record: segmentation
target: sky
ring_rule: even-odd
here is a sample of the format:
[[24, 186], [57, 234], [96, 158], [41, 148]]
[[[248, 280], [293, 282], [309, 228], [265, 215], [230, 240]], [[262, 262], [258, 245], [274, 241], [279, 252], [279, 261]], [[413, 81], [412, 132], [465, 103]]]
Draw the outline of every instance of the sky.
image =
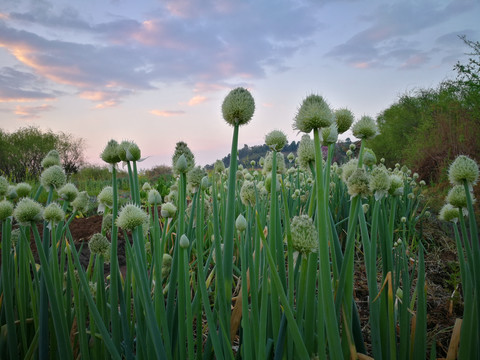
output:
[[480, 0], [246, 0], [81, 0], [1, 0], [0, 5], [0, 129], [11, 133], [22, 127], [35, 126], [43, 130], [70, 134], [85, 141], [85, 158], [88, 163], [102, 165], [100, 154], [110, 139], [135, 141], [146, 159], [138, 166], [145, 169], [158, 165], [170, 165], [176, 142], [185, 141], [194, 154], [198, 165], [210, 164], [230, 153], [233, 130], [222, 118], [221, 103], [229, 91], [239, 86], [247, 88], [255, 99], [256, 109], [252, 120], [239, 130], [239, 147], [263, 144], [265, 135], [276, 128], [285, 132], [289, 141], [299, 141], [302, 136], [292, 129], [293, 119], [302, 100], [311, 93], [323, 96], [333, 109], [348, 107], [359, 118], [364, 115], [375, 117], [398, 100], [399, 96], [423, 88], [434, 88], [443, 81], [455, 77], [454, 63], [467, 61], [468, 48], [458, 37], [465, 34], [469, 40], [478, 41], [480, 37]]

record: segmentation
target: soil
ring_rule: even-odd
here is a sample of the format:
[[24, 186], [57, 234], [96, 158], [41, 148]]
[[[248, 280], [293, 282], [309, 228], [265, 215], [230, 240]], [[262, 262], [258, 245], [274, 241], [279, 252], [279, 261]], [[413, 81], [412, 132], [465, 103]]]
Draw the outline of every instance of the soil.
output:
[[[423, 225], [422, 231], [425, 242], [426, 252], [425, 256], [427, 301], [427, 317], [428, 339], [426, 339], [429, 348], [434, 340], [437, 346], [437, 358], [446, 356], [455, 320], [462, 317], [463, 311], [463, 305], [460, 294], [461, 290], [456, 249], [454, 241], [438, 221], [432, 220], [430, 224]], [[83, 266], [87, 266], [90, 256], [90, 252], [88, 248], [88, 241], [93, 234], [101, 231], [102, 215], [96, 215], [85, 218], [74, 219], [69, 228]], [[363, 262], [359, 258], [356, 269], [355, 297], [357, 304], [366, 345], [370, 342], [370, 334], [368, 320], [368, 289]], [[119, 250], [118, 255], [120, 270], [124, 273], [126, 267], [125, 248], [125, 241], [123, 233], [119, 232], [118, 237]], [[32, 240], [32, 250], [37, 259], [36, 248]]]

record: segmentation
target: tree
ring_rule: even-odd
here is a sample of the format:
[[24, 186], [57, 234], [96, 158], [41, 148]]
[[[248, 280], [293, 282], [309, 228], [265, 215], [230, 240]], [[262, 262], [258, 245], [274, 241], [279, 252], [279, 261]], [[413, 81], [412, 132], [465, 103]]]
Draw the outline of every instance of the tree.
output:
[[19, 129], [12, 133], [7, 133], [0, 129], [0, 170], [2, 174], [14, 181], [18, 182], [33, 178], [38, 178], [42, 170], [41, 166], [41, 162], [46, 155], [50, 150], [55, 149], [59, 152], [66, 172], [71, 173], [76, 172], [83, 163], [84, 140], [76, 138], [69, 134], [62, 133], [56, 134], [50, 130], [43, 132], [36, 127], [31, 126]]

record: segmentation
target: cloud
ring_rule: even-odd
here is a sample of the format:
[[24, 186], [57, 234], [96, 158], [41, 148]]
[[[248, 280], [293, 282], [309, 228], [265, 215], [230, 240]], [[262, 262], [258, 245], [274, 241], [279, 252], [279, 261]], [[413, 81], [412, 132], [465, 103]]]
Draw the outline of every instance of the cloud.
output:
[[202, 103], [206, 101], [207, 99], [207, 97], [199, 95], [197, 95], [193, 97], [187, 102], [188, 106], [194, 106]]
[[25, 106], [17, 105], [15, 108], [14, 113], [19, 117], [26, 120], [31, 120], [35, 119], [40, 118], [40, 114], [44, 112], [50, 111], [55, 108], [54, 107], [50, 105], [44, 104], [43, 105], [35, 106]]
[[[273, 6], [270, 2], [239, 2], [227, 0], [190, 1], [176, 0], [160, 3], [157, 8], [149, 11], [147, 17], [133, 17], [101, 14], [103, 7], [98, 7], [98, 14], [88, 17], [79, 12], [72, 3], [67, 6], [46, 1], [31, 3], [25, 8], [6, 13], [6, 17], [0, 20], [0, 46], [8, 50], [19, 62], [33, 70], [36, 74], [56, 84], [74, 88], [80, 96], [93, 92], [108, 92], [108, 101], [89, 98], [101, 107], [107, 104], [118, 104], [131, 94], [156, 88], [155, 84], [185, 83], [198, 88], [200, 83], [214, 90], [223, 88], [223, 84], [264, 77], [267, 70], [284, 71], [288, 68], [287, 61], [300, 50], [312, 44], [312, 38], [323, 26], [319, 21], [317, 5], [298, 2], [280, 1]], [[107, 87], [112, 83], [116, 83], [116, 92]]]
[[0, 68], [0, 102], [25, 102], [39, 100], [53, 100], [61, 93], [50, 91], [50, 92], [43, 90], [46, 86], [45, 82], [33, 74], [17, 70], [11, 67]]
[[418, 67], [427, 63], [431, 58], [426, 54], [434, 49], [425, 50], [425, 44], [420, 43], [418, 35], [422, 32], [439, 26], [454, 17], [467, 11], [471, 11], [474, 5], [472, 1], [460, 1], [440, 2], [432, 1], [412, 2], [397, 1], [384, 3], [376, 8], [372, 13], [361, 18], [368, 26], [354, 35], [347, 41], [332, 48], [326, 55], [351, 65], [357, 68], [366, 68], [392, 66], [404, 69]]
[[159, 110], [155, 109], [150, 111], [151, 114], [161, 117], [168, 117], [177, 116], [185, 114], [185, 111], [177, 110]]

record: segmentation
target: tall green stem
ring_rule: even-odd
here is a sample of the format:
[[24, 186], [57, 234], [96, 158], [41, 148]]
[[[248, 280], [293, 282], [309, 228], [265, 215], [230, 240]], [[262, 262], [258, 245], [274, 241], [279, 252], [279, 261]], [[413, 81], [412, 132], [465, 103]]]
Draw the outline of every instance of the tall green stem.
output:
[[319, 304], [319, 312], [323, 309], [331, 309], [325, 312], [325, 325], [330, 357], [333, 359], [340, 359], [343, 357], [338, 326], [338, 322], [335, 311], [331, 311], [334, 307], [333, 291], [331, 281], [330, 261], [329, 257], [328, 234], [328, 230], [329, 222], [327, 217], [325, 193], [323, 173], [323, 159], [321, 149], [319, 130], [314, 128], [315, 163], [317, 176], [315, 178], [316, 183], [317, 207], [316, 219], [319, 236], [319, 249], [320, 269], [319, 280], [321, 300], [322, 304]]
[[[235, 219], [235, 193], [236, 181], [237, 159], [238, 136], [239, 130], [239, 126], [237, 123], [234, 128], [230, 157], [229, 178], [228, 184], [227, 207], [223, 240], [224, 242], [224, 277], [226, 297], [226, 303], [228, 307], [231, 302], [232, 283], [233, 273], [233, 257], [234, 241]], [[227, 310], [226, 319], [226, 323], [230, 324], [230, 312]]]

